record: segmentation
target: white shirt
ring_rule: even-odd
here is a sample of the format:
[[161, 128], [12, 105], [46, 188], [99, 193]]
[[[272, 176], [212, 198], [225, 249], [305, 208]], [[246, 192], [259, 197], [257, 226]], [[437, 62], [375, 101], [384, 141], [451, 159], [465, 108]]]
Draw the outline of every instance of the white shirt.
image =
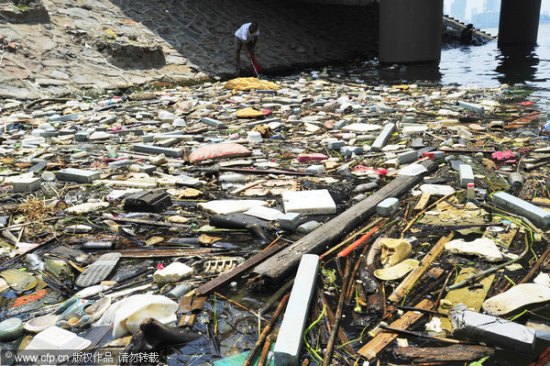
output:
[[250, 33], [249, 29], [252, 23], [245, 23], [235, 32], [235, 36], [239, 39], [244, 42], [248, 42], [252, 37], [253, 36], [257, 36], [260, 34], [259, 31], [259, 26], [257, 30], [254, 34]]

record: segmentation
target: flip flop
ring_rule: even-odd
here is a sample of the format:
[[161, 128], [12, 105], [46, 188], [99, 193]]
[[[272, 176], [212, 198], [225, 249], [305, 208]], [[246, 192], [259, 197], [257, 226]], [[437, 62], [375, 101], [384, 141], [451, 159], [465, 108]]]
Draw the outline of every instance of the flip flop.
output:
[[25, 323], [24, 328], [27, 331], [31, 333], [39, 333], [50, 327], [55, 326], [57, 321], [59, 320], [60, 316], [55, 314], [48, 314], [31, 319]]
[[93, 263], [89, 266], [86, 269], [83, 273], [81, 273], [77, 279], [76, 284], [79, 287], [88, 287], [99, 283], [107, 278], [112, 271], [113, 271], [121, 256], [120, 253], [115, 252], [113, 253], [108, 253], [101, 256]]
[[56, 326], [66, 329], [75, 328], [80, 328], [92, 324], [103, 315], [111, 305], [111, 297], [105, 297], [96, 301], [73, 298], [68, 300], [56, 313], [62, 313], [56, 323]]

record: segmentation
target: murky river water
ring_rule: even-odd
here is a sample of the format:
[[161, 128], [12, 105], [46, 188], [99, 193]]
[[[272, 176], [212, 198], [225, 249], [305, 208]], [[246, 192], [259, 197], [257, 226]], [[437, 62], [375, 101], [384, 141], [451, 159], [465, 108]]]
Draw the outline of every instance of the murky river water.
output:
[[[490, 87], [497, 86], [501, 83], [513, 84], [518, 83], [524, 83], [536, 89], [534, 96], [540, 98], [539, 103], [545, 110], [550, 110], [550, 24], [541, 24], [539, 28], [538, 47], [516, 47], [502, 50], [498, 48], [496, 40], [482, 46], [463, 47], [443, 50], [439, 70], [442, 75], [441, 80], [442, 84], [457, 83], [463, 85]], [[489, 34], [497, 34], [497, 29], [489, 30]]]
[[[443, 84], [456, 84], [475, 87], [496, 87], [503, 83], [511, 84], [524, 83], [536, 90], [532, 97], [538, 99], [540, 107], [550, 111], [550, 24], [541, 24], [539, 28], [538, 46], [532, 47], [516, 47], [504, 49], [499, 49], [495, 40], [481, 46], [468, 46], [449, 48], [442, 51], [440, 64], [431, 66], [423, 65], [412, 65], [393, 71], [381, 71], [381, 78], [387, 80], [396, 79], [411, 80], [427, 80], [439, 82]], [[498, 29], [489, 29], [488, 33], [497, 34]]]

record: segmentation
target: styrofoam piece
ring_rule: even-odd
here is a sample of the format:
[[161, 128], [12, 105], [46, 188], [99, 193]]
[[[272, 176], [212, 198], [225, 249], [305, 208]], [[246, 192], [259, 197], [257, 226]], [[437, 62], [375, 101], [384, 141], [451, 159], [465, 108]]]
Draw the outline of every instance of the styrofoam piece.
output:
[[471, 166], [467, 164], [461, 164], [459, 165], [460, 185], [465, 188], [466, 188], [468, 183], [474, 183], [474, 174]]
[[17, 193], [30, 193], [37, 190], [41, 187], [41, 178], [25, 177], [18, 177], [10, 181], [13, 187], [13, 191]]
[[378, 131], [382, 129], [383, 128], [379, 125], [374, 124], [358, 123], [354, 123], [343, 127], [342, 130], [346, 131], [357, 132], [362, 132], [360, 133], [367, 132]]
[[402, 168], [397, 171], [397, 174], [401, 176], [416, 176], [424, 173], [428, 171], [427, 170], [423, 165], [415, 163], [406, 166]]
[[385, 145], [392, 135], [395, 129], [395, 124], [393, 123], [389, 123], [384, 126], [382, 130], [371, 146], [371, 151], [381, 151], [382, 147]]
[[409, 125], [402, 128], [401, 133], [406, 136], [409, 136], [421, 134], [427, 131], [428, 127], [425, 125]]
[[300, 221], [300, 217], [301, 217], [299, 213], [287, 213], [282, 216], [278, 218], [279, 226], [281, 229], [286, 230], [292, 231], [296, 229], [298, 226]]
[[67, 181], [79, 183], [90, 183], [100, 178], [100, 172], [98, 171], [85, 170], [73, 168], [66, 168], [56, 173], [56, 179], [63, 181]]
[[399, 201], [397, 198], [391, 197], [385, 199], [376, 206], [376, 212], [380, 215], [386, 217], [388, 217], [392, 215], [397, 209], [399, 205]]
[[418, 152], [414, 150], [410, 151], [409, 151], [401, 153], [397, 155], [397, 161], [401, 164], [406, 164], [411, 163], [417, 160], [418, 156]]
[[89, 203], [84, 203], [73, 206], [70, 207], [65, 210], [67, 213], [80, 214], [97, 211], [103, 208], [109, 207], [109, 203], [107, 202], [87, 202]]
[[285, 215], [284, 214], [284, 213], [276, 209], [266, 207], [262, 206], [257, 206], [252, 208], [245, 212], [243, 213], [250, 216], [257, 217], [264, 220], [271, 221], [276, 220]]
[[463, 309], [453, 309], [451, 313], [451, 319], [453, 326], [453, 335], [462, 338], [475, 338], [477, 342], [482, 342], [494, 346], [499, 346], [508, 349], [523, 351], [532, 351], [536, 340], [535, 331], [525, 326], [505, 319], [468, 310]]
[[179, 148], [170, 148], [152, 145], [144, 144], [136, 144], [132, 147], [134, 151], [139, 152], [151, 154], [163, 154], [168, 157], [183, 157], [183, 149]]
[[275, 364], [279, 366], [294, 365], [298, 364], [305, 325], [307, 321], [310, 304], [315, 288], [319, 263], [319, 256], [310, 254], [306, 254], [302, 256], [295, 280], [287, 306], [279, 331], [274, 350], [275, 356]]
[[221, 121], [217, 120], [213, 118], [205, 117], [204, 117], [199, 121], [213, 127], [220, 129], [225, 129], [228, 127]]
[[244, 212], [254, 207], [263, 206], [267, 205], [266, 201], [256, 200], [215, 200], [204, 203], [201, 203], [197, 206], [207, 211], [211, 212], [215, 214], [227, 214]]
[[419, 187], [423, 194], [424, 193], [431, 194], [429, 195], [436, 196], [444, 196], [455, 193], [455, 192], [454, 188], [448, 185], [428, 184], [423, 184]]
[[326, 169], [324, 165], [311, 165], [305, 169], [305, 172], [309, 174], [318, 174], [316, 175], [324, 174], [326, 173]]
[[153, 275], [153, 279], [155, 283], [163, 284], [177, 282], [184, 278], [190, 277], [194, 272], [193, 268], [183, 263], [177, 261], [170, 264], [164, 268], [156, 270]]
[[306, 215], [325, 214], [331, 214], [336, 213], [336, 205], [329, 192], [325, 189], [321, 190], [301, 191], [287, 191], [283, 192], [282, 197], [285, 210], [285, 213], [295, 212]]
[[26, 347], [24, 351], [56, 350], [67, 351], [79, 351], [88, 347], [91, 343], [91, 341], [80, 337], [69, 331], [56, 326], [52, 326], [37, 334]]
[[304, 223], [297, 227], [296, 232], [302, 234], [308, 234], [312, 232], [321, 226], [322, 224], [316, 221], [312, 220]]
[[486, 300], [482, 305], [483, 310], [489, 314], [497, 316], [502, 316], [523, 308], [528, 305], [545, 303], [550, 301], [550, 288], [544, 284], [528, 283], [516, 285], [508, 290]]
[[464, 109], [469, 110], [471, 111], [479, 114], [483, 114], [484, 112], [484, 108], [482, 105], [469, 102], [462, 101], [458, 101], [458, 105]]
[[498, 192], [492, 195], [493, 202], [498, 206], [506, 209], [512, 212], [512, 213], [526, 217], [534, 223], [544, 228], [550, 226], [550, 212], [512, 195], [505, 192]]

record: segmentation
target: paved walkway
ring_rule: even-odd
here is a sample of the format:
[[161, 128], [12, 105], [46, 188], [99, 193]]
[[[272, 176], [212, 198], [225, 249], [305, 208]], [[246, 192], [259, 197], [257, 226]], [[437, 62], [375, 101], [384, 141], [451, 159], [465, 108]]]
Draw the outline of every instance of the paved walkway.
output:
[[[0, 18], [0, 33], [4, 35], [5, 43], [15, 41], [17, 45], [16, 53], [6, 52], [0, 53], [0, 98], [35, 98], [68, 94], [100, 93], [107, 89], [126, 88], [160, 81], [186, 83], [212, 76], [227, 76], [234, 71], [233, 33], [239, 25], [251, 19], [259, 21], [261, 36], [257, 49], [260, 63], [267, 70], [276, 71], [307, 65], [346, 61], [356, 57], [372, 56], [376, 47], [376, 11], [367, 7], [343, 7], [297, 3], [293, 1], [237, 0], [75, 0], [42, 0], [49, 16], [32, 23], [11, 24]], [[242, 56], [243, 68], [246, 58]], [[121, 57], [129, 62], [120, 62]]]

